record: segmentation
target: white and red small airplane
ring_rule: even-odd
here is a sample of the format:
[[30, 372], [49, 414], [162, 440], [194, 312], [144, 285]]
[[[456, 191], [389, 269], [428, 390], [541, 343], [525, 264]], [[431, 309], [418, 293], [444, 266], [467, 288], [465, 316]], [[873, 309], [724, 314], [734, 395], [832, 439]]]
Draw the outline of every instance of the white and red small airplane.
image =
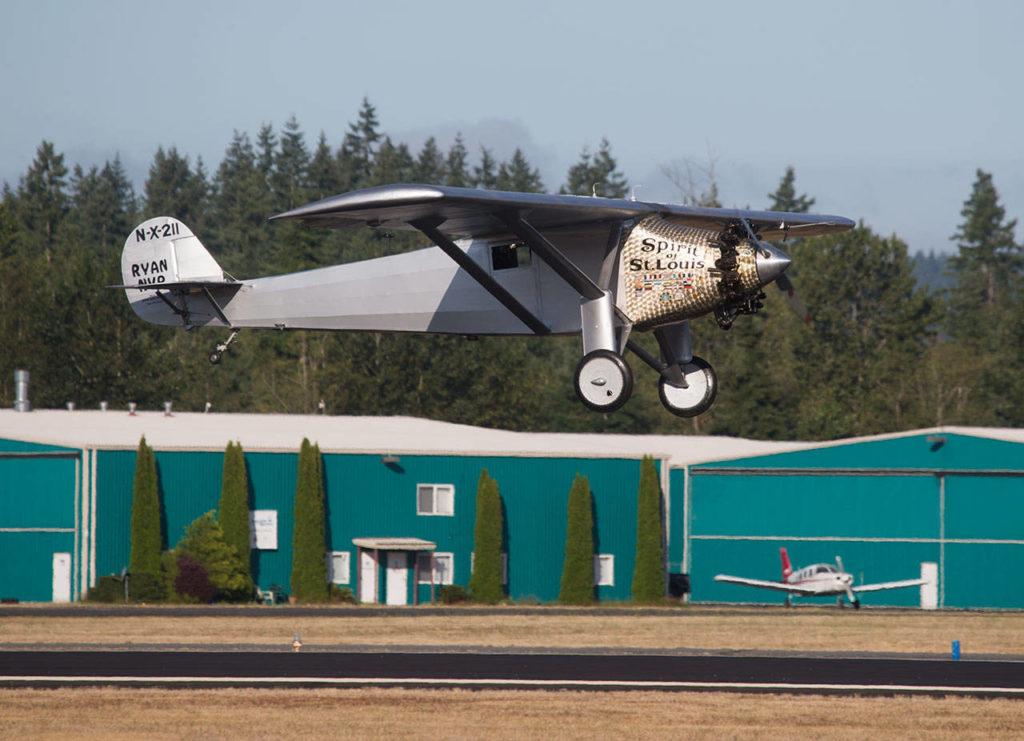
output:
[[778, 582], [725, 575], [721, 574], [714, 576], [715, 581], [778, 591], [787, 592], [785, 605], [790, 607], [792, 596], [824, 596], [837, 595], [838, 605], [843, 606], [843, 595], [846, 595], [852, 605], [856, 608], [860, 608], [860, 601], [855, 597], [855, 593], [886, 590], [917, 586], [927, 583], [924, 579], [903, 580], [853, 586], [853, 575], [844, 571], [841, 558], [836, 556], [836, 565], [825, 563], [814, 564], [794, 571], [792, 567], [785, 547], [780, 547], [780, 552], [782, 567], [782, 581]]

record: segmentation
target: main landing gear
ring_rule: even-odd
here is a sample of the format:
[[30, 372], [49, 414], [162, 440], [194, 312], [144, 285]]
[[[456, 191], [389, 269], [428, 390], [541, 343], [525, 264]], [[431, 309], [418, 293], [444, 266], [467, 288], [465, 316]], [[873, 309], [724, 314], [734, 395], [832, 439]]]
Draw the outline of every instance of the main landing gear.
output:
[[[661, 359], [654, 358], [636, 343], [629, 341], [625, 345], [659, 373], [659, 397], [667, 410], [680, 417], [693, 417], [703, 413], [711, 407], [717, 395], [717, 377], [711, 365], [703, 359], [692, 354], [690, 347], [689, 324], [682, 323], [656, 329], [654, 333], [661, 349]], [[633, 373], [623, 358], [615, 349], [614, 335], [607, 329], [611, 323], [608, 309], [596, 301], [584, 305], [584, 355], [577, 366], [574, 377], [575, 391], [583, 404], [594, 411], [611, 412], [621, 407], [630, 397], [633, 387]], [[598, 314], [603, 310], [606, 316]]]

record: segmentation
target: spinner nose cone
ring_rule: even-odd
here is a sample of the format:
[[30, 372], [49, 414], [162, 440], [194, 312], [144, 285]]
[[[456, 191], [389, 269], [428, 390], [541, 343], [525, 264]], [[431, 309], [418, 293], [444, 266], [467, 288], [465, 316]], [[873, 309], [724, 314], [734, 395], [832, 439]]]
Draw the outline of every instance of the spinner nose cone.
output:
[[762, 242], [757, 246], [755, 262], [757, 274], [761, 285], [767, 285], [784, 273], [791, 263], [791, 259], [778, 247]]

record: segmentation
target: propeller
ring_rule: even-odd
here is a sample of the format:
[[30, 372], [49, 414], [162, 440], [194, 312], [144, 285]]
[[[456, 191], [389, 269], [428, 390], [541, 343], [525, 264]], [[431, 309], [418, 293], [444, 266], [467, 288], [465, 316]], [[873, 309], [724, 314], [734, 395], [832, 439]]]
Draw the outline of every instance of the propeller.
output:
[[838, 569], [840, 573], [845, 573], [845, 572], [841, 558], [838, 554], [836, 557], [836, 561]]
[[791, 279], [784, 272], [776, 278], [775, 283], [781, 291], [785, 293], [792, 309], [794, 310], [804, 323], [809, 324], [811, 318], [808, 309], [800, 297]]

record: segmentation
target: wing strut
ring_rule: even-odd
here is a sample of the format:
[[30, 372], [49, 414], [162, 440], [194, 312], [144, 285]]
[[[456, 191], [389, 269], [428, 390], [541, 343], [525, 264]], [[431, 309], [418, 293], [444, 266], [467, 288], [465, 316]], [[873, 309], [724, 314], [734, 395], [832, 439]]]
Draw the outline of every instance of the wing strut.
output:
[[531, 312], [500, 284], [482, 267], [437, 228], [443, 220], [435, 218], [424, 218], [408, 222], [430, 239], [464, 270], [514, 315], [536, 334], [545, 335], [550, 333], [550, 328]]
[[567, 283], [583, 297], [589, 300], [601, 299], [605, 292], [585, 273], [581, 270], [530, 224], [517, 214], [505, 212], [497, 214], [514, 234], [527, 243], [534, 253], [540, 257]]

